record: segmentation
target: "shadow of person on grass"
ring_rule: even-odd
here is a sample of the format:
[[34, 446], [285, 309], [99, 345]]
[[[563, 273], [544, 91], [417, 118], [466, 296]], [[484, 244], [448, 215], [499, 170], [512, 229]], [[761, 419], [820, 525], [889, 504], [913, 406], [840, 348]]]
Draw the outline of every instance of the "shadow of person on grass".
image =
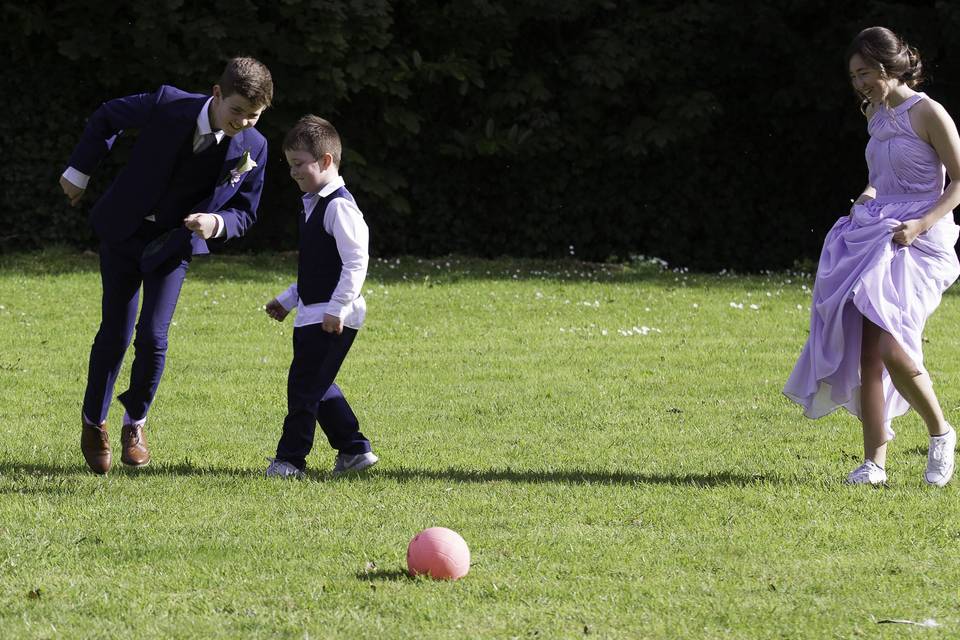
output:
[[[263, 470], [196, 464], [186, 459], [179, 462], [166, 463], [153, 461], [145, 467], [131, 468], [115, 462], [108, 476], [161, 475], [190, 476], [248, 477], [253, 478], [263, 476]], [[77, 464], [42, 463], [30, 463], [6, 460], [0, 460], [0, 477], [9, 476], [49, 476], [66, 477], [70, 476], [97, 477], [88, 470], [82, 459], [78, 459]]]
[[779, 483], [781, 479], [760, 474], [744, 474], [728, 471], [720, 471], [712, 473], [635, 473], [620, 471], [584, 470], [576, 469], [533, 470], [511, 469], [481, 469], [449, 468], [440, 470], [394, 467], [370, 471], [378, 477], [406, 481], [434, 480], [477, 483], [501, 482], [524, 483], [595, 484], [620, 485], [668, 485], [709, 487], [720, 486], [749, 486], [765, 483]]
[[[384, 479], [405, 482], [416, 482], [428, 480], [479, 484], [505, 482], [524, 484], [554, 483], [561, 484], [634, 485], [668, 485], [702, 487], [736, 486], [741, 487], [783, 483], [780, 477], [724, 471], [709, 473], [636, 473], [617, 471], [570, 469], [530, 470], [503, 468], [474, 469], [453, 467], [438, 469], [395, 467], [379, 467], [361, 475], [349, 475], [336, 480]], [[258, 468], [243, 468], [198, 464], [188, 460], [167, 463], [154, 461], [142, 468], [128, 468], [121, 464], [115, 464], [109, 475], [113, 477], [154, 476], [159, 475], [229, 477], [254, 479], [263, 477], [263, 470]], [[14, 478], [18, 476], [81, 477], [93, 477], [81, 460], [74, 464], [46, 463], [29, 463], [0, 459], [0, 477]], [[328, 472], [307, 469], [308, 479], [322, 482], [333, 480]], [[0, 487], [0, 494], [17, 489]]]

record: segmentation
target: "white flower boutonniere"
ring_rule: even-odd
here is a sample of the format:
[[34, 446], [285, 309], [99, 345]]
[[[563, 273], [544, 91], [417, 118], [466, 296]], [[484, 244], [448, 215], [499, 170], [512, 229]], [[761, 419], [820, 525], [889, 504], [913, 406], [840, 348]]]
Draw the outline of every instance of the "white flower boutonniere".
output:
[[242, 179], [244, 174], [248, 172], [257, 166], [257, 164], [250, 156], [249, 150], [245, 150], [234, 168], [230, 170], [229, 181], [231, 186], [236, 186]]

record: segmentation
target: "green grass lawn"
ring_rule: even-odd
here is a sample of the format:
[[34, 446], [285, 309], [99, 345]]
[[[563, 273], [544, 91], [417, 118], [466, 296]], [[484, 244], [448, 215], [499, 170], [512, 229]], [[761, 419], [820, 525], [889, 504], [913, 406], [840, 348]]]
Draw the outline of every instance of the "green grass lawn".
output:
[[[293, 317], [281, 324], [268, 319], [261, 306], [291, 283], [295, 256], [219, 257], [194, 261], [174, 321], [166, 373], [146, 428], [154, 460], [148, 468], [127, 471], [118, 461], [107, 478], [88, 474], [79, 451], [79, 416], [89, 349], [99, 318], [99, 278], [95, 256], [56, 252], [0, 257], [0, 638], [774, 638], [957, 637], [960, 631], [960, 505], [957, 483], [934, 491], [921, 481], [928, 440], [915, 413], [900, 419], [888, 463], [888, 489], [848, 488], [841, 481], [862, 456], [858, 421], [843, 412], [813, 423], [779, 393], [807, 334], [810, 276], [781, 273], [749, 277], [662, 271], [650, 263], [610, 266], [566, 262], [375, 259], [365, 289], [370, 314], [338, 379], [382, 462], [365, 477], [332, 481], [333, 454], [322, 438], [309, 458], [309, 479], [286, 483], [261, 477], [282, 425]], [[462, 533], [474, 558], [469, 576], [453, 584], [405, 576], [405, 546], [417, 530], [442, 525]], [[926, 360], [949, 418], [960, 422], [960, 298], [951, 291], [927, 326]], [[937, 620], [938, 629], [877, 623], [890, 619]], [[115, 446], [122, 409], [115, 402], [111, 418]]]

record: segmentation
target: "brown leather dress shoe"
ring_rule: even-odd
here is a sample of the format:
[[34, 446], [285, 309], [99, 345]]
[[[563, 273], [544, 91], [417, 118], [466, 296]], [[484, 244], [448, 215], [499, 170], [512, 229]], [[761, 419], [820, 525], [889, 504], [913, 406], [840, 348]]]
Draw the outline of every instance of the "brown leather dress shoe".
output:
[[144, 431], [142, 425], [123, 425], [121, 433], [121, 442], [122, 448], [121, 461], [126, 465], [134, 467], [141, 467], [147, 465], [150, 460], [150, 456]]
[[106, 422], [98, 426], [83, 424], [80, 445], [85, 461], [93, 472], [102, 475], [109, 472], [112, 461], [112, 454], [109, 441]]

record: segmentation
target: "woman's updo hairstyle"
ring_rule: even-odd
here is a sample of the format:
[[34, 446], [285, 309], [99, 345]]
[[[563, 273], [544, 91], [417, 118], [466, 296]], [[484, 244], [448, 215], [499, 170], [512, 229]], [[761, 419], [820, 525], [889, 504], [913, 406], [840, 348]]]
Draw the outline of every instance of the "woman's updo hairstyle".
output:
[[912, 89], [920, 85], [923, 80], [921, 59], [918, 51], [890, 30], [884, 27], [875, 26], [862, 30], [853, 40], [848, 48], [845, 60], [848, 64], [853, 55], [860, 54], [866, 63], [879, 70], [884, 78], [897, 79]]

